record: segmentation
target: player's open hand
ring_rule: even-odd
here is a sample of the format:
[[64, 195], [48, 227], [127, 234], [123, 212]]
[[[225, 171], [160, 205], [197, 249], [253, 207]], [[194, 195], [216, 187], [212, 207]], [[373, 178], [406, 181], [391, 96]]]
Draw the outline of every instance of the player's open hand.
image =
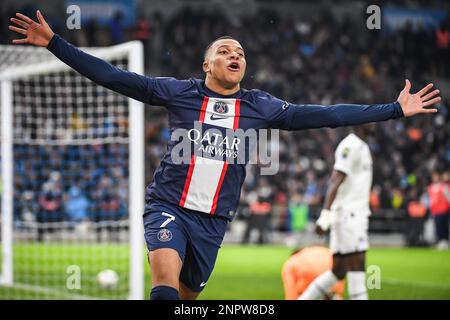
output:
[[431, 92], [429, 92], [433, 86], [432, 82], [426, 86], [416, 93], [414, 94], [410, 94], [411, 84], [409, 80], [406, 80], [405, 87], [401, 92], [397, 100], [400, 104], [405, 117], [414, 116], [412, 115], [423, 113], [433, 113], [437, 112], [437, 108], [425, 108], [441, 102], [441, 98], [439, 95], [439, 90], [437, 89]]
[[39, 23], [36, 22], [24, 15], [19, 13], [16, 13], [17, 18], [11, 18], [10, 21], [18, 26], [9, 25], [9, 29], [18, 33], [26, 36], [26, 38], [12, 40], [14, 44], [30, 44], [43, 47], [47, 47], [54, 34], [42, 15], [39, 9], [36, 14]]

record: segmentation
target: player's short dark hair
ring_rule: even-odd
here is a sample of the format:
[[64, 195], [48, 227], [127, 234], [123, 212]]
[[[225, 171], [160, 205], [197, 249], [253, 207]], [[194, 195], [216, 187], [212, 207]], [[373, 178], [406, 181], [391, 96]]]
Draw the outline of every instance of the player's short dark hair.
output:
[[234, 40], [240, 42], [237, 39], [231, 36], [225, 35], [226, 36], [222, 36], [218, 38], [217, 38], [210, 43], [209, 43], [204, 52], [204, 59], [206, 59], [207, 54], [209, 50], [215, 42], [220, 41], [218, 40], [229, 39]]

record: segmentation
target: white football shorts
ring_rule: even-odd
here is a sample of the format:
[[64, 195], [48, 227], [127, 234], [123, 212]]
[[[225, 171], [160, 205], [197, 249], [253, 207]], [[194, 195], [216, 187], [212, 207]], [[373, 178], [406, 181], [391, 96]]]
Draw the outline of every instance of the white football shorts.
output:
[[368, 230], [369, 219], [368, 215], [349, 211], [342, 211], [338, 212], [335, 212], [336, 216], [335, 222], [330, 226], [330, 250], [335, 254], [347, 254], [367, 251], [369, 247]]

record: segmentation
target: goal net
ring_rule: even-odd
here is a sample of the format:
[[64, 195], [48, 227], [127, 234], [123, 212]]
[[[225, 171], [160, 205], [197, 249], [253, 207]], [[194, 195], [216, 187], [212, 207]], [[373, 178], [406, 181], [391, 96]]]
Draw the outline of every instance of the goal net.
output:
[[[89, 299], [94, 298], [127, 299], [142, 299], [144, 294], [143, 262], [142, 216], [144, 201], [143, 104], [97, 85], [66, 66], [45, 49], [21, 46], [0, 46], [1, 162], [1, 214], [0, 299]], [[105, 48], [89, 48], [85, 50], [123, 69], [143, 74], [143, 57], [142, 46], [138, 41]]]

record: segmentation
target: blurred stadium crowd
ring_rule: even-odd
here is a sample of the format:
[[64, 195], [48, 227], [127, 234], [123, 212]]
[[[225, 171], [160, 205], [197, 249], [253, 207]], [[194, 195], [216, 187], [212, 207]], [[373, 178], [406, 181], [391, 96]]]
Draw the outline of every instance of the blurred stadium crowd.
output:
[[[300, 19], [294, 14], [283, 16], [275, 10], [260, 10], [253, 14], [237, 17], [232, 20], [214, 11], [186, 7], [170, 17], [155, 13], [150, 16], [139, 16], [132, 26], [126, 27], [122, 24], [120, 14], [114, 16], [109, 25], [98, 25], [94, 19], [76, 32], [67, 30], [50, 11], [47, 15], [57, 31], [77, 46], [103, 46], [134, 39], [144, 42], [148, 74], [184, 78], [194, 77], [203, 78], [201, 67], [205, 46], [213, 39], [222, 35], [231, 35], [239, 40], [245, 48], [248, 67], [243, 87], [248, 89], [257, 88], [294, 103], [332, 104], [341, 102], [360, 103], [378, 103], [395, 101], [406, 77], [412, 81], [415, 90], [431, 81], [450, 80], [450, 29], [449, 18], [436, 28], [428, 29], [407, 24], [400, 30], [388, 33], [377, 30], [361, 30], [362, 26], [351, 18], [337, 19], [324, 7], [308, 20]], [[450, 161], [449, 115], [445, 95], [439, 114], [377, 124], [376, 134], [368, 140], [374, 158], [374, 177], [371, 204], [375, 216], [384, 209], [399, 209], [407, 215], [423, 217], [430, 212], [428, 187], [432, 184], [432, 175], [438, 176], [434, 182], [450, 185], [449, 165]], [[316, 216], [321, 206], [334, 160], [334, 149], [349, 129], [320, 129], [298, 132], [281, 132], [278, 148], [280, 153], [280, 171], [275, 176], [260, 176], [258, 166], [249, 166], [242, 197], [241, 217], [258, 217], [254, 223], [259, 229], [270, 228], [283, 231], [303, 229], [306, 220]], [[40, 169], [32, 170], [29, 163], [19, 164], [21, 168], [16, 183], [27, 183], [39, 181], [34, 195], [41, 200], [29, 205], [40, 206], [44, 213], [49, 190], [59, 190], [58, 199], [66, 200], [66, 205], [81, 195], [92, 208], [104, 206], [105, 198], [117, 202], [118, 217], [126, 211], [126, 197], [119, 190], [113, 197], [102, 192], [111, 184], [124, 185], [126, 163], [116, 163], [110, 168], [101, 161], [110, 157], [109, 153], [91, 146], [81, 148], [39, 149], [32, 156], [70, 162], [81, 152], [87, 152], [96, 159], [80, 171], [79, 178], [65, 182], [58, 188], [48, 184], [57, 183], [58, 173], [44, 163]], [[169, 138], [165, 109], [148, 107], [146, 111], [146, 182], [150, 182], [154, 171], [165, 151], [165, 143]], [[9, 43], [12, 37], [3, 18], [12, 16], [13, 7], [1, 14], [0, 42]], [[16, 197], [17, 213], [26, 205], [27, 193]], [[34, 8], [27, 6], [20, 11], [32, 15]], [[115, 152], [126, 152], [118, 147]]]

